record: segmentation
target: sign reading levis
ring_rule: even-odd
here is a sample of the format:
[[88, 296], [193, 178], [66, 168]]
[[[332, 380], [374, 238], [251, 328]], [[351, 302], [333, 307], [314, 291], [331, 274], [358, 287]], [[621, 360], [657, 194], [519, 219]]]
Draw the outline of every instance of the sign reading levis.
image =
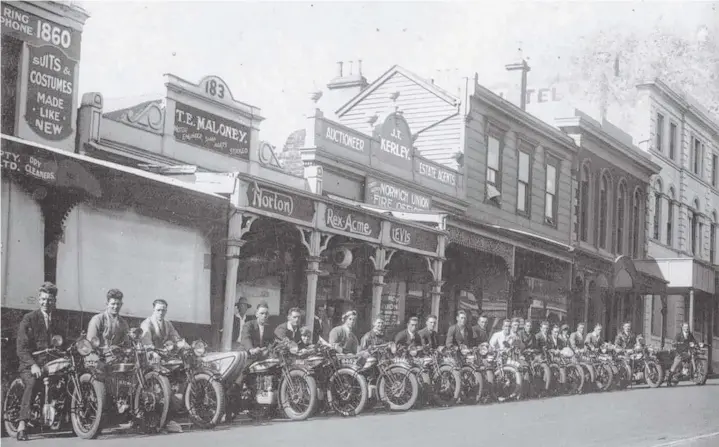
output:
[[257, 182], [251, 182], [247, 189], [248, 204], [253, 208], [308, 222], [313, 221], [314, 211], [314, 205], [311, 199], [272, 188], [264, 185], [260, 186]]
[[438, 246], [438, 239], [436, 234], [413, 227], [408, 226], [395, 223], [392, 223], [390, 227], [390, 240], [395, 244], [431, 253], [436, 253]]
[[385, 162], [404, 169], [409, 173], [412, 168], [412, 136], [408, 124], [400, 112], [395, 112], [388, 115], [381, 127], [379, 135], [380, 141], [380, 150], [375, 155], [381, 162]]
[[340, 231], [372, 238], [378, 238], [381, 230], [381, 223], [380, 219], [370, 216], [354, 212], [345, 208], [329, 205], [327, 205], [325, 215], [325, 225], [330, 228]]

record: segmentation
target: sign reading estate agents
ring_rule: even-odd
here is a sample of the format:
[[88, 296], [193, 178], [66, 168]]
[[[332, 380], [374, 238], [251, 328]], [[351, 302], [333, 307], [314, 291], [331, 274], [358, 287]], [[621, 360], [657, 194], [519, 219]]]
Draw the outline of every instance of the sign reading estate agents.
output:
[[388, 115], [381, 127], [379, 134], [380, 142], [380, 149], [374, 153], [380, 162], [384, 162], [402, 168], [408, 172], [412, 171], [412, 136], [408, 125], [402, 114], [394, 112]]
[[238, 122], [234, 122], [202, 110], [177, 102], [175, 107], [174, 130], [174, 135], [177, 140], [183, 142], [207, 149], [219, 152], [237, 159], [249, 160], [250, 138], [250, 128]]

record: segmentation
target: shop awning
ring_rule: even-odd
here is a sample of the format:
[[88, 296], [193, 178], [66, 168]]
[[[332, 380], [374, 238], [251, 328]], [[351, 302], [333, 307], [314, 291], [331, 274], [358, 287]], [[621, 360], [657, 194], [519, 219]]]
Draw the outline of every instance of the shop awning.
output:
[[56, 186], [80, 189], [95, 197], [102, 197], [102, 171], [114, 171], [166, 185], [172, 188], [203, 197], [214, 201], [229, 202], [227, 197], [208, 191], [206, 187], [115, 163], [51, 147], [12, 136], [2, 134], [2, 151], [3, 171], [15, 172], [29, 176]]
[[435, 224], [438, 228], [443, 230], [446, 229], [446, 223], [447, 213], [427, 211], [412, 212], [406, 211], [398, 211], [379, 208], [331, 194], [327, 194], [327, 197], [333, 200], [353, 206], [358, 207], [380, 214], [390, 215], [399, 219], [425, 224]]

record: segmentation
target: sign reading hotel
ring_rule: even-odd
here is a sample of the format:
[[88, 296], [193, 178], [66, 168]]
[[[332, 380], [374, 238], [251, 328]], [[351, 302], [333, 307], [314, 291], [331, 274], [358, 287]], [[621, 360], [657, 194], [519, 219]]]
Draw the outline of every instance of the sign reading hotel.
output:
[[68, 138], [73, 132], [72, 122], [75, 72], [76, 62], [67, 57], [64, 52], [54, 46], [46, 45], [38, 47], [28, 44], [29, 62], [25, 119], [28, 125], [38, 136], [51, 141], [59, 141]]
[[23, 41], [34, 47], [52, 46], [63, 52], [65, 56], [75, 61], [80, 61], [81, 32], [47, 20], [34, 14], [22, 10], [6, 2], [2, 2], [2, 10], [1, 23], [2, 35], [6, 34]]
[[250, 128], [238, 122], [234, 122], [202, 110], [181, 103], [176, 101], [174, 123], [174, 135], [177, 140], [203, 148], [215, 151], [234, 158], [245, 160], [249, 160], [250, 140]]
[[402, 115], [396, 112], [390, 114], [385, 120], [381, 127], [379, 134], [380, 144], [379, 150], [375, 151], [375, 155], [380, 163], [387, 163], [402, 168], [408, 172], [412, 170], [412, 136], [408, 124]]
[[327, 204], [326, 208], [324, 222], [327, 227], [336, 230], [356, 235], [372, 238], [379, 238], [381, 227], [381, 221], [376, 217], [354, 212], [348, 209]]
[[436, 234], [423, 230], [417, 228], [395, 223], [392, 223], [390, 227], [390, 239], [394, 244], [419, 250], [431, 253], [436, 253], [438, 246], [438, 239]]
[[307, 222], [312, 222], [314, 215], [314, 204], [311, 199], [276, 189], [265, 185], [261, 185], [256, 182], [253, 182], [248, 185], [247, 192], [248, 204], [253, 208], [275, 214]]
[[406, 188], [392, 183], [367, 177], [365, 187], [365, 203], [385, 209], [405, 211], [425, 211], [431, 209], [432, 200], [431, 197], [417, 193]]

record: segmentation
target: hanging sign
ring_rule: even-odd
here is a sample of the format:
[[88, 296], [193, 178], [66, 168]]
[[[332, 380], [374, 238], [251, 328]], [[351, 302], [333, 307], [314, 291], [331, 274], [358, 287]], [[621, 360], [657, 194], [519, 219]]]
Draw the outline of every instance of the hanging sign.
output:
[[39, 136], [47, 140], [58, 141], [68, 138], [73, 132], [72, 124], [75, 70], [77, 64], [56, 47], [47, 45], [39, 47], [28, 45], [29, 52], [29, 62], [25, 119], [29, 127]]
[[389, 114], [382, 125], [379, 133], [380, 145], [379, 149], [374, 151], [375, 156], [379, 159], [380, 162], [385, 162], [398, 167], [402, 168], [408, 172], [412, 171], [412, 136], [408, 124], [401, 114], [396, 112]]
[[379, 238], [381, 227], [381, 223], [380, 219], [375, 217], [353, 211], [340, 207], [328, 204], [326, 207], [324, 222], [327, 227], [332, 229], [370, 238]]
[[250, 139], [250, 128], [238, 122], [231, 121], [221, 117], [176, 101], [175, 107], [174, 128], [175, 140], [222, 153], [231, 157], [244, 160], [249, 160]]
[[2, 34], [6, 34], [23, 41], [35, 47], [50, 45], [60, 50], [68, 57], [76, 61], [80, 61], [81, 32], [68, 27], [50, 21], [16, 7], [9, 3], [3, 1], [1, 21]]
[[265, 185], [261, 185], [256, 182], [253, 182], [248, 185], [247, 191], [248, 205], [254, 208], [283, 216], [292, 218], [307, 222], [312, 222], [314, 215], [314, 204], [311, 199], [284, 191], [281, 191]]
[[436, 253], [438, 246], [438, 238], [436, 234], [425, 230], [405, 225], [395, 223], [391, 223], [390, 228], [390, 239], [393, 244], [411, 248], [430, 253]]

